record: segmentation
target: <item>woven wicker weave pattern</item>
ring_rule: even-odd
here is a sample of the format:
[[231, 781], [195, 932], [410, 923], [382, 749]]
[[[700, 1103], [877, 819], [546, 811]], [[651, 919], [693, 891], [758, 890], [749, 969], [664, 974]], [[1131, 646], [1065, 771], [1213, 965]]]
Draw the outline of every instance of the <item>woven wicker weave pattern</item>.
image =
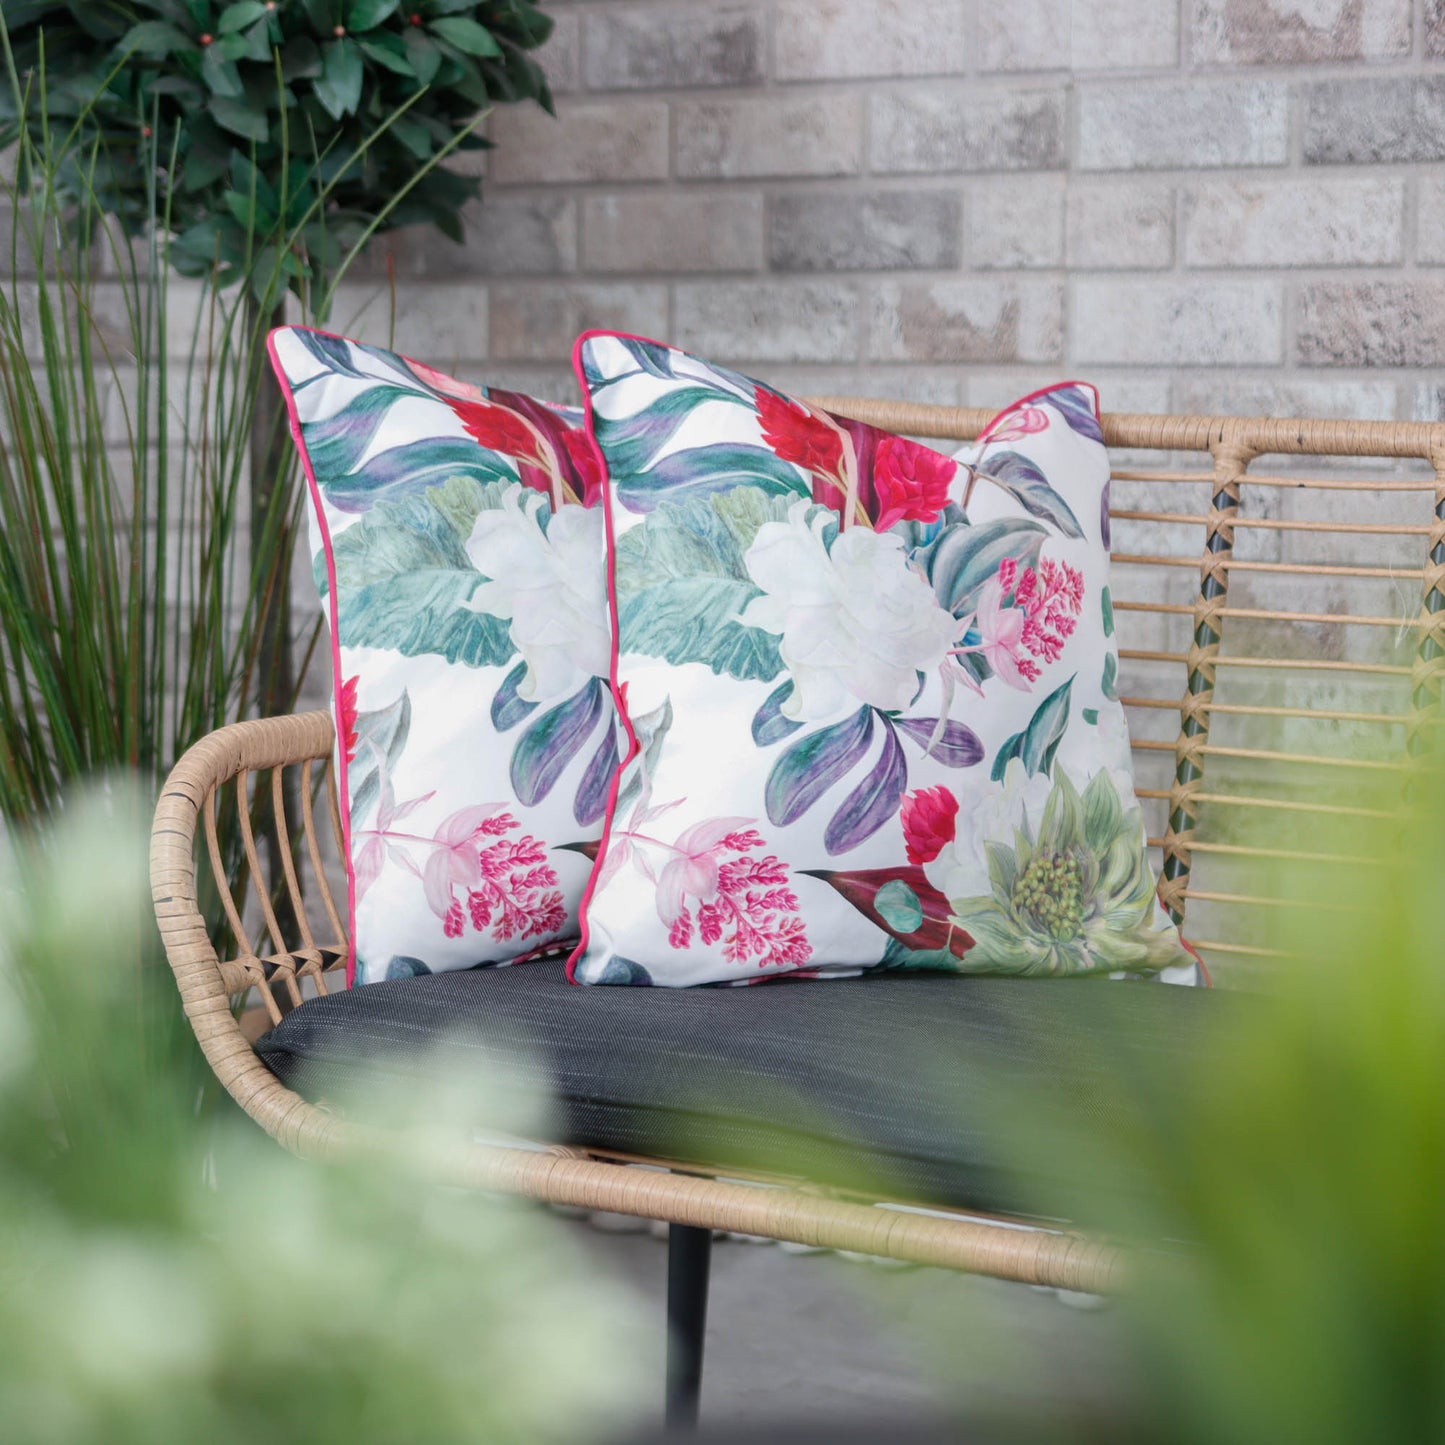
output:
[[[1243, 891], [1229, 875], [1265, 856], [1313, 867], [1328, 863], [1295, 839], [1313, 815], [1363, 811], [1339, 781], [1401, 770], [1437, 724], [1445, 648], [1445, 425], [1328, 422], [1106, 415], [1105, 439], [1121, 458], [1114, 480], [1115, 603], [1123, 663], [1120, 682], [1134, 737], [1140, 790], [1162, 866], [1161, 896], [1193, 937], [1204, 914], [1206, 953], [1235, 964], [1267, 951], [1248, 941], [1260, 910], [1278, 902]], [[258, 1061], [233, 1012], [233, 998], [256, 986], [273, 1021], [300, 1001], [305, 978], [319, 990], [346, 955], [345, 924], [321, 864], [340, 834], [329, 716], [314, 713], [233, 725], [202, 740], [177, 764], [157, 806], [150, 863], [156, 916], [187, 1015], [217, 1077], [258, 1123], [290, 1149], [315, 1158], [376, 1147], [383, 1141], [364, 1126], [318, 1109], [287, 1089]], [[1073, 1235], [882, 1209], [793, 1188], [764, 1189], [687, 1174], [632, 1170], [566, 1149], [540, 1153], [459, 1142], [445, 1169], [450, 1181], [542, 1199], [965, 1269], [1033, 1283], [1102, 1291], [1115, 1282], [1121, 1261], [1110, 1246]], [[977, 435], [990, 412], [828, 397], [827, 407], [905, 434], [958, 441]], [[286, 767], [300, 770], [303, 836], [282, 850], [279, 878], [270, 878], [250, 831], [249, 806], [259, 788], [278, 793]], [[1355, 494], [1362, 520], [1348, 523], [1293, 515], [1292, 502], [1328, 491]], [[198, 853], [208, 865], [233, 946], [218, 956], [199, 903]], [[225, 877], [217, 818], [234, 809], [244, 867], [239, 878]], [[1311, 459], [1299, 476], [1250, 468], [1265, 455]], [[298, 920], [296, 938], [285, 938], [272, 898], [285, 898]], [[1339, 458], [1377, 459], [1364, 477], [1340, 474]], [[1266, 815], [1282, 841], [1245, 826]], [[1200, 878], [1206, 864], [1220, 871], [1221, 885]]]

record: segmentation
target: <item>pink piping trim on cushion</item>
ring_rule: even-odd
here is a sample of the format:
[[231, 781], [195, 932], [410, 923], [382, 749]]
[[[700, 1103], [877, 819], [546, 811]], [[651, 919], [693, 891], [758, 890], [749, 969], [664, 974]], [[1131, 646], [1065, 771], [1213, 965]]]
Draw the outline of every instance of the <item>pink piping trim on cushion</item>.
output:
[[1199, 952], [1185, 939], [1181, 933], [1178, 938], [1181, 944], [1194, 960], [1203, 980], [1203, 987], [1212, 988], [1212, 978]]
[[592, 397], [586, 381], [581, 355], [583, 345], [593, 338], [606, 337], [675, 349], [650, 338], [602, 329], [592, 329], [579, 334], [572, 349], [572, 366], [582, 395], [587, 439], [600, 469], [606, 552], [606, 587], [611, 639], [609, 673], [609, 682], [617, 714], [623, 724], [629, 748], [615, 771], [609, 792], [599, 849], [579, 906], [579, 942], [567, 959], [566, 974], [569, 983], [576, 983], [575, 971], [589, 944], [589, 908], [607, 853], [623, 771], [641, 749], [627, 709], [625, 692], [619, 682], [620, 631], [615, 576], [616, 557], [610, 476], [606, 458], [595, 437]]
[[350, 796], [344, 725], [339, 706], [342, 671], [338, 633], [337, 596], [337, 579], [331, 535], [314, 470], [304, 441], [294, 393], [276, 352], [276, 338], [284, 331], [305, 330], [335, 340], [347, 339], [312, 327], [280, 327], [272, 330], [267, 337], [267, 350], [287, 407], [291, 433], [301, 460], [322, 537], [328, 580], [327, 609], [334, 675], [332, 694], [333, 719], [337, 737], [338, 787], [347, 883], [348, 941], [346, 980], [347, 988], [354, 987], [356, 966], [356, 894], [351, 842]]
[[1092, 383], [1080, 380], [1063, 380], [1037, 389], [1011, 403], [1005, 408], [996, 413], [983, 430], [979, 433], [978, 442], [986, 442], [989, 434], [1003, 418], [1022, 407], [1055, 391], [1072, 387], [1084, 387], [1093, 395], [1093, 410], [1096, 421], [1101, 418], [1099, 389]]

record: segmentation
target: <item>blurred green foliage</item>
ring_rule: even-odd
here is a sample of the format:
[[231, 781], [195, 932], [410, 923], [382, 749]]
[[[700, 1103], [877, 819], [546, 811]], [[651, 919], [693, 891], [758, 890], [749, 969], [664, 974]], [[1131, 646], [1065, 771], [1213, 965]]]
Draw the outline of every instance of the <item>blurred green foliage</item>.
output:
[[[19, 73], [44, 89], [37, 106], [0, 93], [0, 145], [26, 132], [41, 152], [49, 135], [69, 135], [58, 186], [72, 198], [95, 199], [132, 234], [140, 234], [159, 213], [176, 236], [168, 258], [186, 275], [266, 274], [278, 264], [295, 290], [313, 287], [370, 231], [427, 221], [460, 241], [460, 210], [479, 193], [479, 181], [436, 164], [454, 150], [482, 148], [474, 121], [489, 105], [532, 98], [551, 109], [547, 80], [532, 53], [549, 36], [553, 21], [528, 0], [111, 0], [4, 0], [3, 16]], [[257, 255], [256, 236], [274, 250]]]
[[493, 1094], [484, 1078], [454, 1078], [448, 1097], [407, 1100], [406, 1156], [340, 1168], [302, 1163], [285, 1154], [236, 1110], [201, 1120], [185, 1075], [135, 1024], [141, 930], [150, 928], [141, 868], [140, 799], [117, 785], [70, 802], [50, 841], [0, 858], [0, 1431], [8, 1445], [158, 1445], [434, 1441], [583, 1441], [624, 1419], [634, 1395], [636, 1323], [630, 1299], [602, 1282], [561, 1229], [534, 1208], [427, 1185], [427, 1153], [437, 1139], [477, 1125], [476, 1102]]

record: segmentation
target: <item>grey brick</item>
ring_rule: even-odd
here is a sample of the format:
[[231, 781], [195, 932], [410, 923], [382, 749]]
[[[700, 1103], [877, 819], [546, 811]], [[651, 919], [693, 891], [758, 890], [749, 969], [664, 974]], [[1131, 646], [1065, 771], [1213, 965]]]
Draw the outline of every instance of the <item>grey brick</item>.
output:
[[1392, 280], [1312, 282], [1301, 289], [1296, 360], [1303, 365], [1384, 366], [1412, 367], [1445, 365], [1445, 281], [1434, 279], [1396, 279]]
[[781, 271], [955, 269], [961, 261], [961, 202], [953, 191], [889, 191], [803, 192], [774, 196], [769, 203], [768, 257], [771, 268]]
[[1411, 0], [1237, 0], [1197, 0], [1190, 30], [1191, 59], [1198, 64], [1291, 64], [1360, 59], [1386, 59], [1408, 54], [1411, 44]]
[[838, 364], [859, 354], [860, 306], [854, 285], [835, 281], [790, 281], [756, 283], [686, 283], [674, 287], [674, 333], [677, 343], [713, 360], [752, 362], [814, 362]]
[[987, 5], [980, 7], [977, 21], [979, 62], [982, 69], [1002, 71], [1064, 70], [1071, 68], [1071, 35], [1073, 0], [1011, 0], [1008, 5]]
[[1212, 182], [1186, 190], [1184, 259], [1187, 265], [1210, 267], [1262, 267], [1328, 265], [1381, 265], [1400, 261], [1403, 257], [1405, 184], [1401, 178], [1363, 178]]
[[728, 189], [720, 192], [665, 191], [587, 198], [583, 210], [583, 259], [587, 270], [607, 272], [668, 272], [757, 270], [763, 260], [763, 209], [760, 195]]
[[1445, 57], [1445, 0], [1425, 0], [1424, 25], [1424, 38], [1426, 54], [1433, 57]]
[[537, 56], [554, 94], [562, 94], [576, 91], [580, 88], [581, 12], [571, 11], [553, 15], [554, 25], [553, 31]]
[[1178, 376], [1173, 385], [1173, 406], [1178, 411], [1197, 414], [1390, 420], [1397, 414], [1397, 389], [1391, 381], [1342, 381], [1287, 378], [1266, 374], [1248, 377], [1206, 374]]
[[1445, 159], [1445, 75], [1410, 78], [1382, 78], [1320, 82], [1307, 88], [1303, 135], [1304, 158], [1307, 163], [1419, 162]]
[[1069, 184], [1066, 209], [1066, 255], [1068, 266], [1085, 269], [1155, 269], [1169, 266], [1174, 258], [1175, 191], [1158, 183], [1132, 181], [1103, 183], [1083, 181]]
[[863, 146], [863, 96], [852, 92], [776, 98], [760, 95], [738, 100], [704, 100], [674, 105], [675, 162], [678, 176], [701, 179], [849, 175], [861, 169]]
[[667, 297], [662, 285], [525, 283], [494, 288], [490, 316], [493, 357], [509, 361], [560, 362], [569, 356], [576, 336], [583, 330], [601, 326], [659, 337], [667, 328]]
[[780, 0], [774, 20], [775, 73], [778, 79], [793, 80], [962, 74], [967, 64], [966, 6], [958, 0]]
[[981, 6], [978, 19], [980, 63], [985, 70], [1115, 70], [1175, 65], [1178, 57], [1178, 5], [1160, 0], [1115, 0], [1111, 3], [1078, 4], [1075, 0], [1011, 0], [1006, 4]]
[[488, 288], [469, 281], [459, 282], [412, 282], [396, 291], [394, 334], [390, 329], [392, 298], [387, 287], [352, 282], [339, 287], [331, 317], [332, 326], [344, 334], [398, 350], [450, 373], [465, 363], [483, 361], [488, 355]]
[[1064, 92], [1052, 89], [997, 89], [969, 85], [877, 94], [872, 98], [871, 167], [881, 173], [1054, 169], [1064, 165]]
[[1417, 383], [1411, 393], [1411, 419], [1416, 421], [1437, 422], [1445, 421], [1445, 384], [1434, 382]]
[[927, 404], [957, 406], [961, 401], [963, 381], [957, 369], [910, 366], [891, 368], [866, 367], [784, 366], [769, 367], [767, 382], [796, 397], [862, 397], [909, 401]]
[[[1101, 406], [1104, 411], [1157, 413], [1168, 411], [1168, 379], [1158, 374], [1105, 373], [1092, 375], [1089, 379], [1099, 386]], [[969, 405], [1001, 410], [1011, 407], [1017, 400], [1060, 379], [1057, 369], [1001, 370], [991, 367], [986, 371], [970, 376], [967, 387], [967, 401]]]
[[577, 262], [577, 210], [575, 201], [562, 196], [518, 197], [505, 194], [485, 201], [469, 203], [462, 214], [466, 239], [460, 247], [429, 225], [411, 226], [377, 239], [352, 274], [385, 277], [391, 271], [401, 279], [488, 275], [550, 275], [574, 270]]
[[1427, 264], [1445, 264], [1445, 175], [1421, 176], [1419, 183], [1418, 229], [1416, 253], [1418, 260]]
[[588, 87], [595, 90], [682, 87], [752, 83], [763, 79], [764, 34], [761, 20], [755, 9], [682, 3], [639, 10], [609, 10], [586, 15], [584, 28], [583, 71]]
[[1072, 357], [1081, 364], [1160, 365], [1272, 365], [1283, 360], [1281, 320], [1283, 309], [1281, 287], [1275, 282], [1080, 277], [1075, 281], [1071, 341]]
[[500, 148], [490, 153], [489, 175], [496, 184], [536, 182], [563, 183], [597, 180], [665, 179], [668, 171], [668, 111], [665, 102], [649, 100], [620, 100], [602, 103], [560, 102], [556, 119], [533, 106], [501, 106], [490, 119], [491, 135]]
[[870, 358], [876, 361], [972, 362], [987, 363], [1058, 361], [1062, 354], [1062, 287], [1043, 280], [1006, 282], [991, 278], [886, 283], [877, 289], [870, 311]]
[[969, 264], [978, 269], [1054, 267], [1063, 263], [1065, 179], [1062, 175], [1019, 175], [972, 183], [967, 194]]
[[1277, 80], [1216, 82], [1152, 82], [1090, 86], [1079, 91], [1077, 163], [1084, 170], [1280, 165], [1288, 159], [1289, 100], [1287, 87]]

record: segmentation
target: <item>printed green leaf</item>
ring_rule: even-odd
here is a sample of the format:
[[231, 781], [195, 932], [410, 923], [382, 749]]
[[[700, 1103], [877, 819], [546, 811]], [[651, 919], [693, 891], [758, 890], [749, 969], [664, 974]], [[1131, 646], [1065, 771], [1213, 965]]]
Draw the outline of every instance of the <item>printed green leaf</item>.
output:
[[[437, 654], [452, 662], [475, 667], [507, 664], [516, 655], [507, 621], [472, 609], [467, 605], [483, 579], [468, 559], [463, 543], [465, 535], [431, 493], [380, 502], [364, 517], [338, 535], [333, 546], [338, 588], [338, 635], [341, 646], [386, 648], [408, 656]], [[470, 484], [478, 507], [499, 505], [502, 486], [480, 487]]]
[[874, 907], [889, 927], [903, 934], [913, 933], [921, 926], [924, 916], [922, 905], [915, 891], [901, 879], [892, 879], [880, 888], [874, 898]]
[[1058, 531], [1071, 538], [1082, 538], [1084, 534], [1079, 522], [1063, 497], [1053, 488], [1038, 466], [1019, 452], [1005, 451], [988, 456], [979, 474], [980, 479], [991, 481], [1016, 500], [1032, 515], [1052, 524]]
[[1109, 586], [1105, 586], [1101, 591], [1101, 609], [1104, 634], [1106, 638], [1113, 635], [1115, 628], [1114, 613]]
[[651, 783], [662, 748], [673, 723], [673, 708], [668, 697], [658, 707], [632, 719], [632, 729], [639, 749], [623, 772], [616, 803], [615, 816], [621, 818], [640, 800], [644, 808], [651, 796]]
[[616, 583], [619, 607], [619, 634], [622, 650], [663, 658], [672, 663], [699, 662], [724, 675], [770, 681], [783, 670], [776, 635], [743, 625], [737, 619], [747, 604], [761, 593], [748, 577], [744, 561], [749, 526], [785, 516], [785, 504], [759, 491], [756, 509], [735, 495], [726, 499], [699, 497], [667, 502], [648, 517], [646, 523], [623, 532], [617, 541]]
[[395, 765], [407, 742], [411, 720], [411, 706], [408, 693], [404, 689], [396, 700], [383, 709], [357, 713], [355, 725], [358, 746], [348, 768], [351, 819], [354, 824], [363, 820], [379, 799], [382, 763], [390, 771]]
[[1030, 775], [1050, 771], [1054, 757], [1068, 725], [1073, 678], [1072, 677], [1039, 704], [1027, 728], [1006, 740], [996, 756], [990, 777], [994, 782], [1002, 781], [1008, 761], [1016, 757], [1020, 759]]
[[797, 468], [763, 447], [715, 444], [681, 450], [668, 455], [644, 472], [622, 474], [612, 473], [620, 503], [632, 512], [652, 512], [661, 502], [689, 496], [705, 496], [748, 485], [772, 494], [796, 498], [811, 498], [811, 488]]
[[1117, 701], [1118, 695], [1116, 688], [1117, 672], [1117, 656], [1111, 651], [1105, 656], [1101, 680], [1101, 688], [1106, 698]]
[[942, 605], [961, 619], [975, 611], [979, 590], [996, 575], [1001, 562], [1011, 557], [1022, 567], [1036, 565], [1046, 534], [1045, 528], [1036, 522], [1013, 519], [997, 519], [974, 526], [964, 522], [946, 528], [936, 539], [916, 554]]

